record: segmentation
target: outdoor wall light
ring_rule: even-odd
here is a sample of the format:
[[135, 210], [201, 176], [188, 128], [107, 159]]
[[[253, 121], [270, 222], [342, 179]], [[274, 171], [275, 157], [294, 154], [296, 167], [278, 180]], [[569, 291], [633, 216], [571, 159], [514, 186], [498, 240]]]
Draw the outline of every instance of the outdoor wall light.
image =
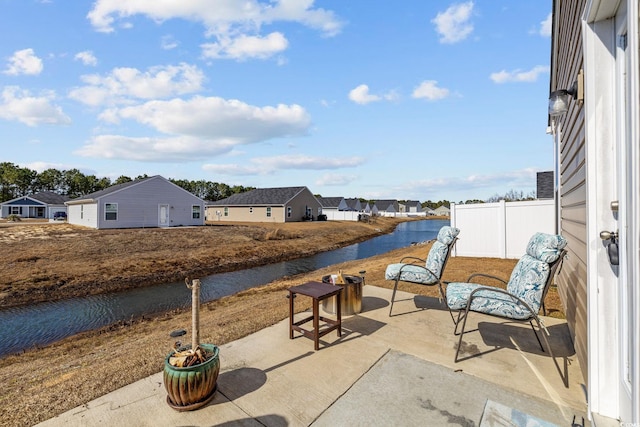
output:
[[575, 81], [572, 86], [568, 89], [557, 90], [551, 93], [549, 99], [548, 112], [550, 116], [555, 117], [563, 114], [568, 111], [569, 101], [570, 95], [574, 100], [577, 99], [578, 89], [578, 83], [579, 82]]
[[552, 117], [556, 117], [565, 113], [568, 111], [569, 101], [570, 97], [582, 104], [584, 97], [584, 79], [583, 70], [579, 70], [577, 78], [569, 89], [557, 90], [551, 93], [549, 97], [548, 114]]

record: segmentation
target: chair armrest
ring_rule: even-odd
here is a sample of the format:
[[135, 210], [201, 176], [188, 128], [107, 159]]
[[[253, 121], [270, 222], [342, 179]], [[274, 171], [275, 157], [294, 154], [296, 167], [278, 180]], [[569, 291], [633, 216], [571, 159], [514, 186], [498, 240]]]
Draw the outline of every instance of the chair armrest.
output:
[[493, 279], [498, 281], [504, 284], [505, 286], [508, 282], [507, 281], [499, 277], [487, 274], [481, 273], [474, 273], [467, 278], [466, 282], [470, 282], [472, 278], [477, 277], [483, 277]]

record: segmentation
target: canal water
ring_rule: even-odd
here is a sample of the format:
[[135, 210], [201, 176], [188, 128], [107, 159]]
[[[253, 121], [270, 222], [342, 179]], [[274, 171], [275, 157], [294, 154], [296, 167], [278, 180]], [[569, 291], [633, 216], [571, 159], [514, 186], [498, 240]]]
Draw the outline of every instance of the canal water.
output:
[[[0, 310], [0, 357], [38, 346], [42, 346], [84, 331], [100, 328], [124, 320], [128, 320], [148, 314], [166, 311], [191, 305], [191, 293], [182, 281], [110, 294], [84, 297]], [[446, 220], [425, 220], [401, 223], [392, 233], [376, 237], [367, 241], [316, 255], [254, 268], [208, 276], [201, 279], [201, 302], [207, 302], [254, 287], [266, 284], [279, 278], [307, 272], [342, 262], [366, 258], [412, 244], [435, 238], [440, 228], [450, 222]]]

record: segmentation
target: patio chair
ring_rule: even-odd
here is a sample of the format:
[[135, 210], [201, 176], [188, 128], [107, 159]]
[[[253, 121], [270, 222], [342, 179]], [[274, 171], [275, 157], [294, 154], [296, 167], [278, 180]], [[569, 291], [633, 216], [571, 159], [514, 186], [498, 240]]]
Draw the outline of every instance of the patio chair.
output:
[[440, 230], [437, 237], [433, 243], [426, 259], [414, 257], [403, 257], [400, 262], [388, 265], [385, 272], [385, 280], [395, 280], [391, 301], [389, 316], [391, 316], [394, 302], [399, 281], [417, 284], [433, 286], [437, 285], [439, 288], [441, 302], [445, 295], [441, 280], [440, 280], [450, 255], [452, 249], [456, 242], [460, 229], [448, 226], [444, 226]]
[[[561, 264], [566, 252], [564, 248], [568, 242], [561, 236], [542, 233], [536, 233], [530, 240], [526, 249], [526, 253], [518, 262], [514, 268], [508, 282], [497, 277], [481, 273], [472, 274], [465, 283], [448, 283], [446, 293], [447, 305], [451, 311], [458, 311], [458, 317], [455, 323], [454, 335], [460, 335], [454, 361], [457, 362], [469, 313], [473, 311], [517, 322], [529, 322], [542, 351], [545, 351], [533, 323], [535, 321], [539, 331], [549, 333], [538, 314], [551, 283]], [[475, 277], [484, 277], [497, 280], [506, 285], [506, 289], [469, 283]], [[542, 333], [545, 343], [553, 358], [553, 354], [545, 333]], [[458, 334], [458, 327], [462, 319], [462, 328]]]

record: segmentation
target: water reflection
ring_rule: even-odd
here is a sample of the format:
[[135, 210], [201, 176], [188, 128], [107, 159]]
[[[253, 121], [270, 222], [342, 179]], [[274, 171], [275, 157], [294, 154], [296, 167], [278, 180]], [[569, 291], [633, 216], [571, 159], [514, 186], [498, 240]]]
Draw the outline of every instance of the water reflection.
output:
[[[81, 332], [102, 327], [123, 320], [127, 320], [149, 314], [189, 306], [191, 294], [186, 288], [183, 281], [111, 294], [85, 297], [0, 310], [0, 357], [36, 346], [44, 345]], [[230, 295], [246, 289], [265, 284], [282, 277], [303, 273], [346, 261], [371, 257], [397, 248], [409, 246], [413, 242], [425, 241], [435, 238], [439, 229], [449, 221], [430, 220], [401, 223], [394, 232], [354, 245], [304, 258], [238, 271], [218, 274], [201, 278], [201, 301], [206, 302]]]

